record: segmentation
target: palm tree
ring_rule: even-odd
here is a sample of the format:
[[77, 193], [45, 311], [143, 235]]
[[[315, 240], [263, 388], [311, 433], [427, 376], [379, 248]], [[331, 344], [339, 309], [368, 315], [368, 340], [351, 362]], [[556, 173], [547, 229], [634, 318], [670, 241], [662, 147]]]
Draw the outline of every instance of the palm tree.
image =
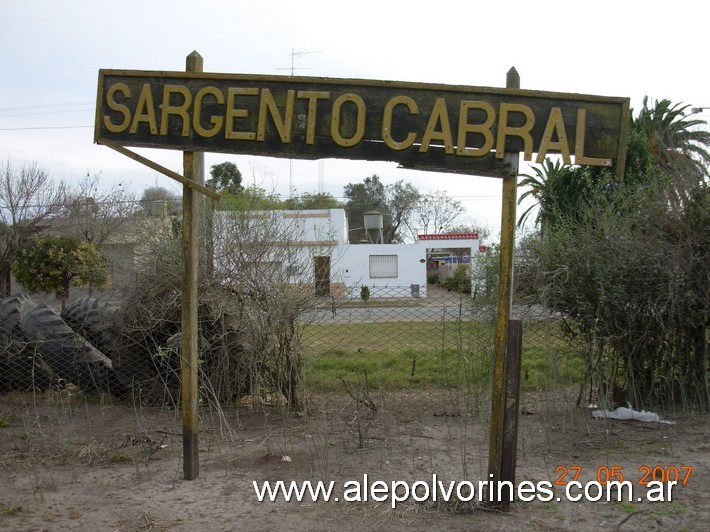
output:
[[631, 126], [644, 134], [659, 165], [672, 179], [676, 197], [682, 201], [700, 183], [704, 182], [709, 175], [708, 168], [710, 161], [710, 131], [704, 128], [706, 121], [693, 117], [695, 110], [689, 110], [690, 105], [674, 104], [668, 99], [656, 100], [654, 107], [649, 107], [648, 96], [643, 99], [643, 106], [637, 118], [632, 120]]
[[549, 217], [551, 208], [554, 202], [551, 196], [548, 183], [555, 180], [557, 176], [566, 170], [559, 159], [553, 163], [550, 158], [546, 158], [542, 166], [537, 166], [533, 167], [534, 175], [526, 174], [522, 174], [523, 179], [518, 183], [518, 187], [529, 187], [518, 199], [518, 206], [528, 197], [533, 199], [534, 203], [523, 212], [519, 218], [517, 225], [518, 228], [522, 227], [528, 218], [537, 207], [538, 211], [534, 222], [535, 226], [542, 225], [544, 220]]
[[[649, 107], [649, 99], [645, 96], [642, 108], [637, 117], [632, 119], [627, 153], [625, 182], [641, 184], [658, 178], [659, 173], [667, 178], [671, 186], [669, 204], [677, 208], [685, 205], [695, 189], [706, 182], [710, 174], [710, 131], [704, 128], [706, 121], [692, 117], [696, 110], [689, 110], [689, 105], [673, 104], [667, 99], [656, 101], [654, 107]], [[536, 201], [519, 218], [518, 227], [522, 226], [536, 208], [539, 208], [534, 223], [542, 229], [564, 219], [578, 219], [586, 201], [592, 201], [601, 186], [614, 189], [618, 186], [607, 169], [601, 168], [563, 166], [559, 160], [554, 162], [548, 158], [541, 167], [533, 167], [534, 174], [523, 174], [518, 187], [529, 187], [519, 198], [518, 205], [527, 198], [532, 198]]]

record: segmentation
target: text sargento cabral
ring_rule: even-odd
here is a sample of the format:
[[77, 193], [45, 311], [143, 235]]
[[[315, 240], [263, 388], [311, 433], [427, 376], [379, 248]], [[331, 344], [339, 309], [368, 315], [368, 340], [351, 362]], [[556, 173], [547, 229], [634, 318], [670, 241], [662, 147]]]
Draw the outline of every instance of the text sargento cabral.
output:
[[123, 145], [314, 159], [327, 157], [395, 161], [410, 167], [465, 173], [494, 173], [506, 153], [522, 152], [525, 160], [541, 162], [550, 154], [559, 154], [565, 164], [579, 164], [608, 166], [623, 155], [628, 119], [628, 99], [522, 90], [321, 78], [100, 70], [95, 136], [99, 143], [103, 138]]

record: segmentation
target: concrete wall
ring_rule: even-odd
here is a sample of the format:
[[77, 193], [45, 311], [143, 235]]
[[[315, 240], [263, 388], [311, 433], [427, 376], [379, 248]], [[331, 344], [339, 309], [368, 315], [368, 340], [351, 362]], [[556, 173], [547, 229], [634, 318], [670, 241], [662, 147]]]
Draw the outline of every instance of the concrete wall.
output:
[[[396, 244], [361, 244], [345, 246], [339, 259], [333, 266], [331, 274], [334, 281], [341, 282], [350, 289], [351, 296], [359, 297], [360, 286], [366, 285], [370, 289], [371, 297], [376, 298], [399, 297], [412, 297], [412, 285], [418, 285], [419, 297], [426, 297], [426, 247], [415, 244], [408, 245]], [[392, 255], [397, 257], [397, 277], [382, 278], [370, 276], [370, 258], [374, 255]]]

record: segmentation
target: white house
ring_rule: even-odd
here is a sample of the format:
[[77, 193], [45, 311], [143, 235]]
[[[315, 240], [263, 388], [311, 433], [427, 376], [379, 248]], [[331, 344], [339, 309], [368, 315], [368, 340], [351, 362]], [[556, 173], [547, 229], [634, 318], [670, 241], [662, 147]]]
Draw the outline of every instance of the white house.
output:
[[[317, 295], [339, 297], [359, 297], [362, 285], [368, 287], [372, 298], [427, 297], [427, 261], [429, 251], [437, 249], [463, 249], [462, 254], [471, 257], [479, 253], [478, 235], [472, 233], [457, 235], [419, 235], [418, 242], [411, 244], [349, 244], [347, 218], [343, 209], [323, 209], [298, 211], [254, 211], [246, 214], [247, 224], [250, 228], [248, 238], [268, 243], [275, 251], [268, 257], [258, 260], [261, 265], [277, 266], [288, 274], [290, 283], [313, 283]], [[244, 214], [219, 212], [221, 229], [215, 231], [215, 249], [223, 251], [215, 253], [215, 267], [225, 269], [230, 258], [243, 247], [244, 236], [237, 238], [230, 236], [230, 225], [244, 219]], [[377, 232], [377, 226], [365, 225]]]

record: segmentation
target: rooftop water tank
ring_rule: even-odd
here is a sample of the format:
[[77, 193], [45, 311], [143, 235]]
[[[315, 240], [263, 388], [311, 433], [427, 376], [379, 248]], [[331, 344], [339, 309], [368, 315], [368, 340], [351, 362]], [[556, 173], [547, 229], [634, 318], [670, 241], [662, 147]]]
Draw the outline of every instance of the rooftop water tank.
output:
[[381, 230], [383, 227], [383, 215], [379, 212], [374, 210], [368, 212], [364, 214], [364, 228], [367, 232], [367, 230]]

